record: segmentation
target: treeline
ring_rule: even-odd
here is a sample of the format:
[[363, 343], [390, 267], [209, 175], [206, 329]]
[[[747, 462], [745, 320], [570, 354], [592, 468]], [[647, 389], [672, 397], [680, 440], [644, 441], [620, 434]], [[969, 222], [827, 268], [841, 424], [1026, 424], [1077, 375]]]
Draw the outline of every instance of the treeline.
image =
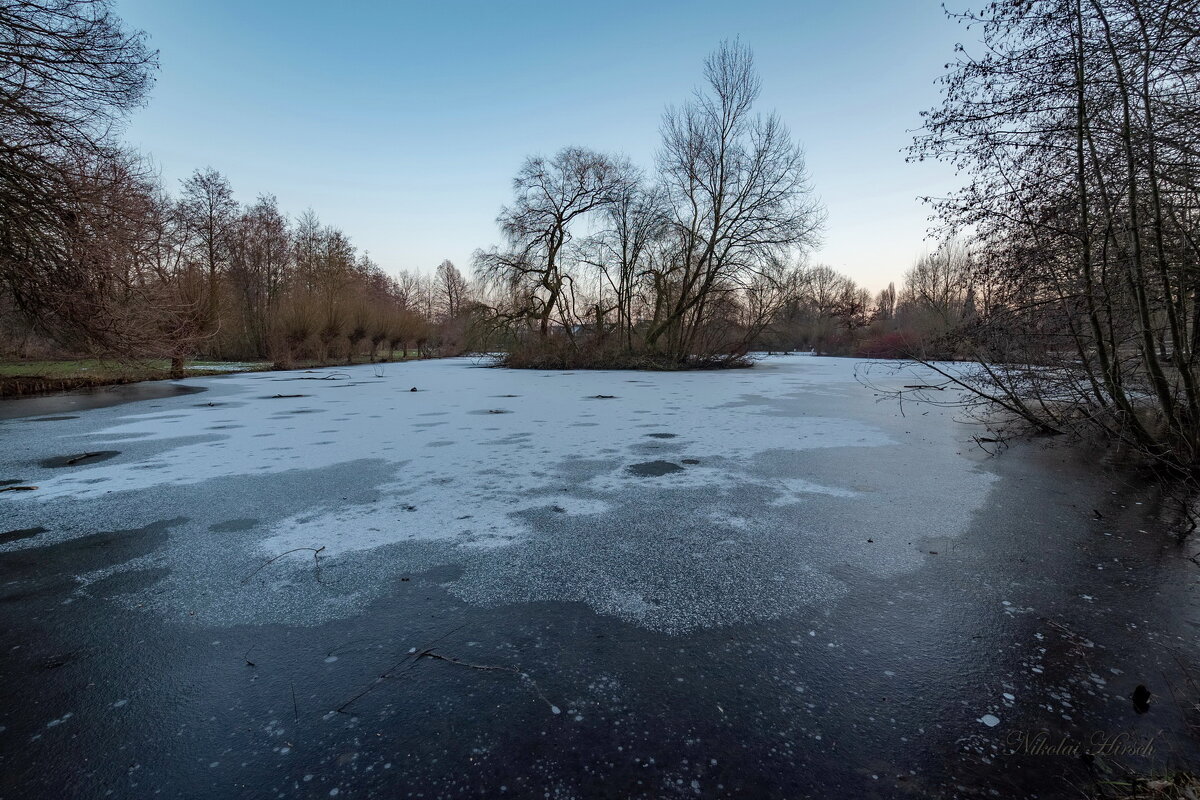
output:
[[[468, 281], [450, 261], [442, 262], [430, 276], [412, 272], [386, 273], [339, 228], [323, 224], [312, 210], [291, 221], [281, 213], [273, 196], [264, 195], [245, 207], [236, 202], [228, 180], [214, 169], [199, 170], [183, 182], [178, 196], [169, 196], [133, 154], [109, 161], [102, 206], [86, 208], [89, 247], [95, 258], [90, 262], [88, 296], [55, 292], [61, 314], [78, 314], [74, 306], [96, 307], [92, 298], [103, 298], [104, 327], [99, 343], [113, 354], [168, 357], [180, 368], [186, 359], [269, 360], [286, 367], [302, 360], [329, 362], [360, 357], [388, 359], [396, 350], [401, 355], [463, 352], [470, 325], [471, 304]], [[7, 348], [25, 355], [42, 343], [47, 317], [33, 315], [9, 321]], [[44, 304], [46, 297], [30, 298], [8, 293], [0, 298], [14, 310], [32, 299]], [[59, 339], [66, 326], [47, 332]]]
[[142, 158], [122, 146], [117, 137], [126, 114], [142, 103], [151, 85], [157, 55], [145, 48], [144, 33], [127, 30], [106, 0], [57, 0], [51, 3], [0, 3], [0, 102], [6, 111], [0, 121], [0, 348], [23, 355], [50, 352], [169, 358], [178, 370], [187, 358], [270, 359], [283, 366], [300, 359], [326, 360], [389, 356], [393, 352], [460, 352], [468, 335], [472, 308], [467, 281], [451, 262], [443, 262], [430, 277], [412, 273], [386, 274], [339, 229], [321, 223], [313, 211], [288, 221], [270, 195], [247, 206], [235, 202], [228, 180], [212, 169], [195, 172], [174, 196], [167, 192]]
[[744, 363], [750, 349], [811, 349], [825, 353], [902, 356], [927, 330], [926, 317], [947, 315], [936, 289], [887, 291], [876, 298], [829, 268], [805, 262], [824, 219], [806, 175], [802, 153], [778, 118], [753, 112], [760, 84], [749, 49], [726, 42], [704, 62], [705, 90], [664, 116], [659, 162], [649, 174], [626, 160], [575, 147], [525, 162], [514, 182], [514, 202], [499, 215], [506, 246], [476, 253], [472, 284], [448, 261], [430, 275], [383, 271], [338, 228], [324, 224], [311, 211], [289, 221], [270, 195], [240, 205], [225, 177], [211, 169], [199, 170], [170, 193], [139, 155], [124, 148], [117, 137], [126, 114], [144, 101], [156, 64], [142, 33], [126, 31], [106, 0], [64, 0], [50, 4], [0, 4], [0, 32], [7, 68], [0, 72], [0, 99], [8, 110], [0, 126], [0, 350], [25, 356], [80, 353], [169, 359], [178, 371], [187, 359], [271, 360], [278, 364], [472, 351], [505, 352], [511, 366], [715, 366]]
[[933, 251], [919, 258], [905, 275], [899, 291], [893, 283], [875, 295], [826, 265], [797, 268], [787, 298], [766, 326], [753, 340], [754, 350], [806, 350], [820, 354], [878, 358], [927, 358], [949, 360], [970, 356], [953, 334], [990, 311], [988, 293], [977, 286], [976, 258], [964, 241], [952, 238]]

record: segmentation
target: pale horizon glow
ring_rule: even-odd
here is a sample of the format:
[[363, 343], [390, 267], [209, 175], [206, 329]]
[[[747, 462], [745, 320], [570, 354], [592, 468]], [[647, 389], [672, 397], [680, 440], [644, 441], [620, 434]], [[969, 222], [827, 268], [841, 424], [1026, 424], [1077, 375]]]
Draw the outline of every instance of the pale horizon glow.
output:
[[229, 177], [238, 200], [247, 204], [263, 193], [276, 194], [282, 210], [293, 218], [310, 207], [388, 270], [431, 270], [445, 258], [469, 272], [472, 251], [500, 243], [495, 215], [510, 198], [512, 177], [525, 157], [575, 144], [626, 156], [652, 170], [662, 109], [685, 100], [701, 80], [701, 61], [722, 39], [739, 37], [753, 49], [764, 87], [758, 110], [778, 112], [806, 151], [813, 184], [829, 211], [823, 244], [810, 260], [829, 264], [874, 291], [900, 279], [916, 257], [927, 250], [928, 209], [917, 196], [943, 194], [955, 185], [952, 169], [940, 164], [907, 164], [903, 151], [921, 122], [919, 112], [938, 102], [937, 79], [966, 31], [946, 19], [937, 1], [856, 0], [852, 2], [612, 3], [587, 8], [543, 3], [346, 3], [117, 0], [117, 10], [131, 26], [146, 30], [162, 64], [149, 103], [132, 117], [124, 139], [152, 158], [170, 192], [195, 169], [211, 166]]

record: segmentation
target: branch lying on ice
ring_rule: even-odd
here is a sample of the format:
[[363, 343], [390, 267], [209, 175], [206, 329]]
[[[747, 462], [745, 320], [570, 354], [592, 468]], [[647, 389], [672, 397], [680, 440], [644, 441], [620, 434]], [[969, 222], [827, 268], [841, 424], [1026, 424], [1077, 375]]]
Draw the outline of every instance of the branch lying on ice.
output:
[[372, 691], [385, 680], [392, 676], [397, 670], [407, 662], [410, 662], [404, 672], [408, 672], [418, 663], [421, 656], [435, 645], [462, 629], [466, 625], [461, 625], [435, 639], [428, 647], [419, 652], [412, 650], [378, 676], [375, 680], [336, 709], [336, 713], [343, 713], [346, 708], [356, 701]]
[[538, 685], [528, 674], [515, 667], [491, 665], [482, 665], [470, 663], [436, 653], [428, 649], [416, 655], [418, 660], [425, 657], [442, 661], [477, 670], [510, 672], [529, 684], [542, 701], [546, 703], [554, 715], [561, 714], [560, 708], [554, 704], [547, 698]]
[[275, 561], [283, 557], [292, 553], [304, 550], [313, 552], [315, 564], [315, 575], [318, 583], [322, 583], [320, 571], [319, 554], [327, 548], [323, 544], [320, 548], [304, 547], [300, 547], [289, 550], [279, 554], [269, 559], [244, 578], [242, 584], [248, 581], [260, 571]]

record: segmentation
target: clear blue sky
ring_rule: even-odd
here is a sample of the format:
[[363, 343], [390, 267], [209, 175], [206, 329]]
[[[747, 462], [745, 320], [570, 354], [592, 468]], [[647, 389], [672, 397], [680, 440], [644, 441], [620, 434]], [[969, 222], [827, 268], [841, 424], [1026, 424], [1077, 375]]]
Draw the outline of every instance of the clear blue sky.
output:
[[152, 156], [171, 190], [196, 167], [212, 166], [228, 176], [242, 202], [269, 191], [292, 216], [311, 206], [327, 222], [338, 226], [387, 269], [431, 269], [445, 257], [468, 269], [471, 251], [499, 241], [493, 218], [510, 196], [510, 179], [525, 156], [575, 144], [627, 155], [649, 168], [657, 145], [660, 116], [665, 104], [684, 100], [700, 80], [702, 58], [724, 38], [739, 36], [753, 48], [763, 81], [762, 110], [776, 109], [805, 147], [815, 187], [830, 211], [825, 244], [815, 256], [876, 290], [899, 276], [925, 248], [928, 211], [915, 197], [948, 190], [954, 177], [944, 165], [906, 164], [901, 150], [919, 123], [918, 111], [937, 102], [936, 79], [967, 32], [944, 18], [937, 0], [747, 0], [708, 2], [316, 2], [304, 0], [117, 0], [117, 10], [131, 25], [147, 30], [162, 62], [150, 105], [136, 112], [125, 138]]

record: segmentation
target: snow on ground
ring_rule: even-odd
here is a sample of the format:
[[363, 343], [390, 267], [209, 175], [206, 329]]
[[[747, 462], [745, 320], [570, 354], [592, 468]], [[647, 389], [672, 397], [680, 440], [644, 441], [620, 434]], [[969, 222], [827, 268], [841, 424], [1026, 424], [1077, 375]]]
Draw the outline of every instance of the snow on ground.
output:
[[185, 370], [197, 371], [220, 372], [235, 372], [258, 369], [262, 368], [265, 364], [261, 362], [210, 362], [212, 363], [190, 364], [185, 366]]
[[[318, 620], [349, 613], [386, 589], [387, 577], [450, 563], [463, 573], [444, 585], [465, 601], [488, 604], [552, 600], [586, 601], [596, 610], [669, 631], [781, 615], [844, 591], [834, 574], [841, 564], [865, 565], [882, 576], [916, 568], [924, 557], [919, 538], [957, 535], [984, 500], [992, 476], [959, 452], [968, 434], [942, 409], [899, 411], [854, 379], [859, 361], [792, 356], [767, 359], [751, 370], [667, 373], [523, 371], [491, 369], [469, 359], [443, 360], [337, 370], [345, 379], [319, 379], [334, 372], [255, 373], [186, 381], [210, 391], [149, 406], [134, 404], [93, 416], [108, 423], [74, 430], [55, 445], [63, 454], [150, 448], [147, 459], [116, 457], [37, 475], [38, 492], [6, 499], [32, 516], [59, 503], [113, 503], [115, 498], [182, 498], [212, 518], [180, 523], [233, 532], [242, 563], [257, 563], [300, 547], [256, 578], [254, 594], [199, 592], [219, 562], [198, 553], [201, 541], [173, 532], [168, 554], [147, 554], [135, 567], [169, 566], [174, 589], [188, 599], [159, 594], [152, 601], [167, 611], [203, 602], [222, 621]], [[260, 489], [262, 505], [294, 511], [261, 513], [252, 496], [234, 510], [213, 487], [231, 481]], [[339, 589], [316, 595], [307, 579], [317, 547], [327, 570], [345, 567]], [[304, 474], [309, 489], [290, 488]], [[913, 372], [889, 380], [911, 384]], [[83, 585], [108, 575], [81, 577]]]

